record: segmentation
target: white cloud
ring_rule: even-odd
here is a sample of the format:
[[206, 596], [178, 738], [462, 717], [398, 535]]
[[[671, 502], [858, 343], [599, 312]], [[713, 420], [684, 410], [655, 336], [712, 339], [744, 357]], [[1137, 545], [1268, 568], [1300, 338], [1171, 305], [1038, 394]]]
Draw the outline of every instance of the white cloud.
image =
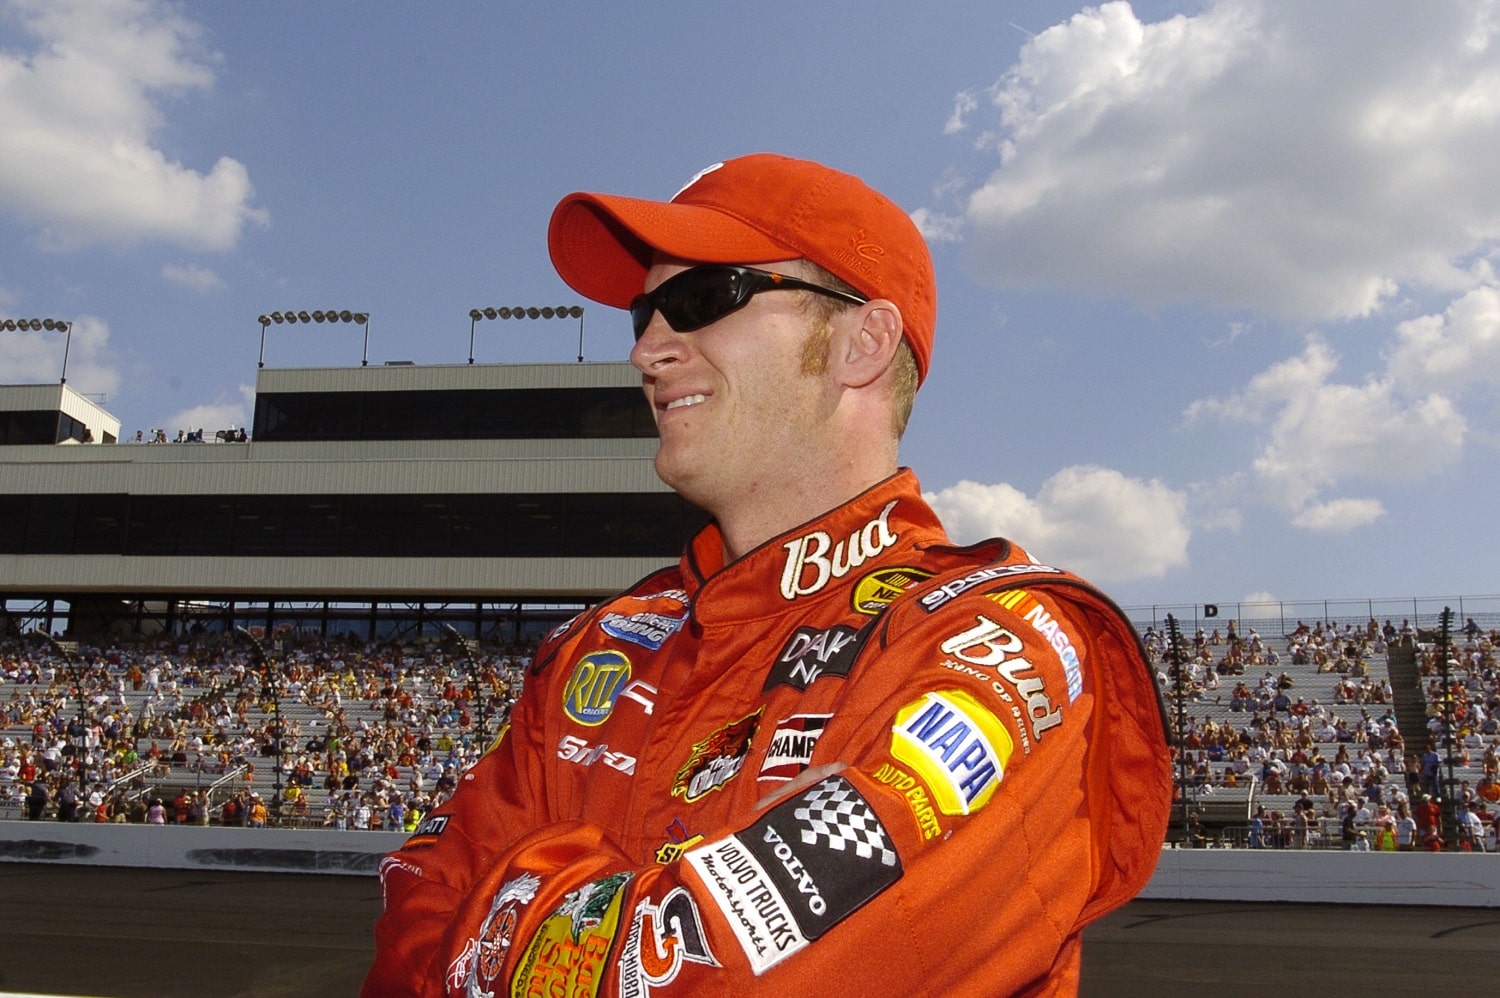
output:
[[1291, 520], [1294, 526], [1318, 532], [1345, 533], [1373, 522], [1385, 515], [1383, 504], [1373, 499], [1356, 499], [1344, 498], [1322, 503], [1312, 503], [1303, 507]]
[[1261, 0], [1217, 0], [1196, 15], [1143, 24], [1126, 2], [1090, 7], [1036, 36], [993, 88], [959, 95], [946, 130], [970, 132], [985, 165], [953, 209], [933, 208], [932, 215], [963, 214], [970, 273], [997, 287], [1047, 285], [1118, 294], [1152, 305], [1185, 300], [1279, 316], [1326, 320], [1368, 315], [1408, 287], [1455, 293], [1477, 280], [1474, 262], [1500, 235], [1500, 22], [1493, 3], [1450, 0], [1287, 4]]
[[170, 439], [178, 429], [191, 432], [203, 428], [205, 442], [213, 442], [217, 430], [247, 427], [254, 403], [254, 385], [242, 384], [238, 387], [240, 399], [220, 398], [212, 402], [191, 407], [172, 414], [163, 421], [163, 428], [168, 429]]
[[1460, 456], [1469, 427], [1449, 397], [1436, 393], [1409, 395], [1393, 373], [1369, 377], [1360, 385], [1332, 381], [1340, 360], [1320, 338], [1311, 336], [1301, 355], [1277, 363], [1252, 378], [1245, 392], [1224, 398], [1196, 400], [1186, 411], [1185, 419], [1217, 418], [1246, 425], [1261, 436], [1260, 450], [1251, 467], [1252, 490], [1260, 501], [1288, 512], [1294, 525], [1312, 530], [1345, 531], [1368, 524], [1383, 515], [1383, 507], [1376, 499], [1321, 499], [1324, 492], [1351, 479], [1389, 481], [1417, 479], [1451, 467]]
[[194, 263], [185, 265], [165, 264], [162, 269], [162, 274], [165, 279], [203, 293], [225, 289], [226, 284], [213, 270]]
[[1005, 536], [1024, 546], [1034, 556], [1103, 583], [1162, 576], [1170, 569], [1187, 564], [1187, 546], [1191, 532], [1185, 521], [1186, 497], [1158, 481], [1133, 479], [1111, 469], [1088, 466], [1066, 467], [1044, 483], [1034, 500], [1008, 484], [986, 485], [966, 480], [926, 496], [955, 540], [966, 544], [991, 536]]
[[67, 384], [82, 394], [114, 394], [122, 380], [109, 347], [110, 330], [106, 323], [94, 316], [82, 316], [72, 321], [71, 333], [0, 331], [0, 383], [31, 384], [54, 382], [62, 377], [65, 352]]
[[1500, 288], [1488, 285], [1474, 289], [1450, 304], [1443, 314], [1424, 316], [1404, 322], [1397, 327], [1398, 342], [1389, 359], [1389, 368], [1393, 377], [1415, 386], [1425, 386], [1441, 391], [1457, 391], [1476, 383], [1500, 383]]
[[0, 0], [0, 11], [35, 42], [31, 52], [0, 51], [0, 133], [12, 154], [0, 157], [0, 210], [36, 228], [44, 245], [64, 250], [98, 243], [128, 245], [147, 238], [213, 251], [233, 247], [246, 223], [265, 224], [268, 215], [251, 204], [253, 192], [244, 166], [232, 158], [220, 157], [205, 174], [176, 161], [153, 141], [164, 125], [161, 99], [208, 88], [213, 84], [212, 55], [199, 50], [198, 27], [158, 0]]

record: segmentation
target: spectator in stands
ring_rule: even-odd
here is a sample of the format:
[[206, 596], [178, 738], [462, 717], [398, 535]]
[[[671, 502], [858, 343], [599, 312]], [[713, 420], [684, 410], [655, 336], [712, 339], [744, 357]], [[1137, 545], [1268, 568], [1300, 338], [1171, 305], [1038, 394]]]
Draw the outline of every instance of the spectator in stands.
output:
[[1397, 845], [1396, 818], [1385, 805], [1379, 805], [1374, 820], [1375, 832], [1373, 848], [1378, 851], [1397, 851]]
[[1436, 851], [1442, 849], [1441, 820], [1441, 810], [1431, 794], [1424, 793], [1413, 814], [1418, 830], [1418, 842], [1424, 848]]
[[167, 810], [162, 799], [158, 797], [152, 800], [146, 812], [146, 823], [154, 825], [165, 825], [167, 822]]
[[1417, 824], [1406, 803], [1399, 803], [1397, 807], [1395, 822], [1396, 843], [1398, 851], [1410, 851], [1415, 849], [1417, 841]]
[[1441, 792], [1439, 783], [1442, 760], [1437, 750], [1435, 743], [1429, 740], [1427, 747], [1420, 759], [1420, 775], [1421, 789], [1424, 796], [1432, 798], [1439, 797]]
[[1342, 807], [1340, 817], [1341, 839], [1345, 850], [1354, 850], [1360, 833], [1357, 822], [1357, 813], [1355, 805], [1351, 802], [1346, 802]]
[[1461, 807], [1458, 816], [1459, 834], [1461, 846], [1465, 851], [1485, 852], [1486, 848], [1484, 824], [1476, 812], [1476, 805], [1471, 801]]
[[77, 820], [78, 807], [79, 803], [78, 792], [71, 778], [64, 778], [57, 796], [57, 821], [62, 822], [72, 822]]
[[29, 792], [26, 798], [26, 815], [28, 820], [39, 821], [43, 819], [49, 800], [49, 794], [45, 780], [39, 778], [33, 781]]

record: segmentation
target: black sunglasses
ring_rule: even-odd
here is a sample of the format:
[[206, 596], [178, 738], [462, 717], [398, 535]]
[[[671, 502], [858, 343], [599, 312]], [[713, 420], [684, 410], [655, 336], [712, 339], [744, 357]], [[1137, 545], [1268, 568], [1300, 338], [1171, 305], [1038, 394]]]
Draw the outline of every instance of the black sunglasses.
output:
[[659, 311], [669, 326], [677, 332], [688, 332], [700, 329], [745, 306], [755, 294], [772, 290], [807, 290], [854, 304], [865, 304], [868, 298], [821, 286], [780, 274], [743, 266], [710, 264], [693, 267], [673, 276], [648, 293], [635, 296], [630, 306], [635, 338], [637, 342], [644, 333], [654, 313]]

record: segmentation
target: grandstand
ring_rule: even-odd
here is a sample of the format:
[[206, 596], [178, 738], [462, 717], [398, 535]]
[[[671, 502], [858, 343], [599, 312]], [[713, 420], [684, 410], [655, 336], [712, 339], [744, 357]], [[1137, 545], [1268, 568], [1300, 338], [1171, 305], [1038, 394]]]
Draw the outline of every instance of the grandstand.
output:
[[[1276, 847], [1349, 847], [1352, 833], [1357, 849], [1377, 840], [1384, 825], [1415, 809], [1424, 789], [1441, 802], [1473, 800], [1486, 827], [1486, 849], [1496, 848], [1493, 806], [1499, 800], [1500, 676], [1495, 660], [1500, 615], [1489, 612], [1469, 616], [1467, 630], [1414, 626], [1409, 615], [1398, 625], [1371, 615], [1295, 622], [1283, 632], [1284, 617], [1227, 621], [1223, 630], [1197, 626], [1182, 635], [1183, 669], [1173, 669], [1166, 629], [1157, 622], [1141, 624], [1169, 707], [1169, 723], [1187, 749], [1178, 757], [1180, 782], [1187, 790], [1179, 801], [1178, 837], [1196, 837], [1200, 844]], [[1439, 766], [1428, 784], [1420, 778], [1420, 760], [1431, 746]], [[1445, 704], [1440, 676], [1444, 659], [1452, 668], [1451, 686], [1459, 695]], [[1453, 710], [1451, 748], [1444, 736], [1444, 709]], [[1347, 830], [1343, 818], [1351, 811], [1355, 821]]]
[[[21, 815], [32, 765], [52, 774], [47, 814], [55, 816], [68, 754], [85, 753], [82, 802], [99, 787], [106, 817], [136, 820], [160, 797], [170, 822], [180, 799], [194, 820], [242, 823], [259, 799], [273, 824], [385, 828], [435, 804], [498, 729], [520, 687], [529, 649], [552, 626], [672, 559], [703, 516], [659, 483], [651, 467], [654, 428], [628, 363], [260, 370], [252, 427], [129, 433], [99, 405], [63, 387], [0, 386], [0, 608], [0, 818]], [[1500, 641], [1500, 598], [1458, 601], [1459, 621], [1443, 646], [1432, 601], [1253, 605], [1188, 609], [1181, 668], [1172, 667], [1161, 606], [1128, 611], [1151, 651], [1181, 749], [1178, 841], [1232, 846], [1346, 847], [1348, 830], [1379, 836], [1386, 816], [1416, 803], [1413, 763], [1436, 740], [1436, 797], [1500, 800], [1500, 679], [1493, 650]]]
[[253, 433], [242, 427], [139, 431], [114, 444], [119, 422], [65, 385], [51, 388], [55, 408], [40, 411], [35, 386], [0, 386], [0, 410], [29, 431], [4, 437], [0, 477], [0, 597], [10, 630], [64, 631], [73, 638], [277, 627], [287, 623], [318, 635], [351, 634], [361, 639], [438, 634], [444, 621], [473, 636], [495, 633], [509, 641], [532, 640], [578, 608], [621, 588], [673, 557], [703, 516], [660, 483], [653, 472], [654, 426], [630, 364], [580, 363], [559, 365], [396, 365], [331, 369], [262, 369], [257, 376]]
[[[335, 802], [350, 812], [334, 820], [363, 821], [360, 805], [373, 790], [430, 805], [433, 776], [413, 793], [417, 768], [461, 766], [479, 750], [481, 721], [491, 734], [518, 682], [513, 669], [540, 636], [582, 608], [671, 560], [705, 517], [660, 483], [653, 471], [655, 425], [630, 364], [580, 363], [542, 365], [387, 365], [329, 369], [260, 369], [251, 427], [120, 430], [119, 419], [67, 386], [0, 386], [0, 632], [4, 734], [17, 746], [52, 740], [65, 749], [116, 714], [141, 737], [133, 770], [121, 770], [107, 751], [91, 752], [93, 766], [143, 800], [203, 788], [217, 813], [239, 793], [271, 801], [293, 783], [299, 754], [324, 768], [301, 804], [284, 800], [289, 821], [319, 821]], [[322, 783], [338, 756], [307, 747], [332, 729], [341, 734], [354, 785], [331, 791]], [[398, 723], [432, 744], [399, 746]], [[134, 668], [157, 676], [144, 690], [124, 675]], [[283, 740], [283, 771], [270, 763]]]

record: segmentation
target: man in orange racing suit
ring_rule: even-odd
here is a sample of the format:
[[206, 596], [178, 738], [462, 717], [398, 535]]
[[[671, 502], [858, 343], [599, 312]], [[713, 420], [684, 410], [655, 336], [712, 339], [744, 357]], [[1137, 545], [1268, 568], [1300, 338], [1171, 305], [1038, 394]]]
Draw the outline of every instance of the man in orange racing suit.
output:
[[1067, 994], [1077, 991], [1083, 925], [1132, 897], [1152, 874], [1165, 828], [1171, 785], [1160, 703], [1135, 633], [1109, 600], [1069, 573], [1036, 562], [1006, 540], [952, 547], [912, 473], [896, 464], [897, 443], [931, 355], [936, 315], [932, 262], [907, 214], [856, 178], [807, 161], [757, 153], [710, 167], [667, 203], [579, 192], [564, 199], [553, 213], [548, 245], [560, 276], [586, 297], [631, 310], [637, 341], [631, 355], [659, 426], [658, 475], [714, 517], [672, 566], [560, 628], [543, 643], [507, 730], [381, 871], [385, 902], [365, 995], [637, 996], [683, 994]]

